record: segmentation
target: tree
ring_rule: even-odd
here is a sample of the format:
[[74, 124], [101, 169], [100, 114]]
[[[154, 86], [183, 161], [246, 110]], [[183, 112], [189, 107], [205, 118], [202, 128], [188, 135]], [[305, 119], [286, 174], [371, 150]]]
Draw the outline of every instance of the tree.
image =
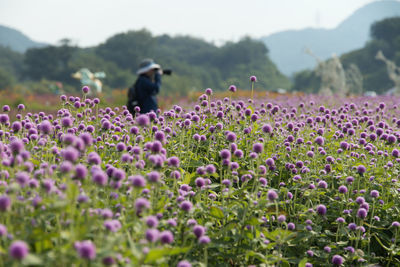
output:
[[78, 48], [66, 45], [58, 46], [49, 46], [42, 48], [34, 48], [27, 50], [25, 55], [26, 75], [35, 80], [40, 80], [44, 78], [46, 79], [63, 81], [61, 82], [74, 83], [71, 75], [75, 70], [71, 69], [68, 64], [74, 53]]
[[370, 32], [372, 38], [378, 40], [384, 40], [390, 44], [393, 44], [394, 40], [400, 35], [400, 17], [391, 17], [393, 18], [388, 18], [374, 23], [371, 27]]
[[155, 42], [150, 32], [144, 29], [139, 31], [130, 31], [126, 33], [117, 34], [110, 38], [103, 44], [99, 45], [95, 53], [105, 60], [113, 62], [119, 67], [123, 69], [128, 69], [135, 72], [143, 58], [150, 57], [154, 52], [153, 50]]
[[0, 68], [0, 90], [3, 90], [9, 88], [13, 86], [15, 82], [15, 77], [8, 71], [2, 68]]

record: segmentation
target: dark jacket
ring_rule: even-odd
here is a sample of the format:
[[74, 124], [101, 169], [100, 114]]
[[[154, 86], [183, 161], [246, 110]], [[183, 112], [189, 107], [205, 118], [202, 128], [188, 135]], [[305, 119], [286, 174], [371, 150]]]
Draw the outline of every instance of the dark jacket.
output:
[[[161, 75], [156, 72], [155, 75], [155, 79], [154, 83], [146, 74], [141, 74], [137, 79], [133, 87], [130, 88], [128, 92], [128, 109], [133, 115], [134, 113], [133, 109], [136, 104], [140, 107], [140, 113], [147, 113], [151, 111], [155, 112], [158, 108], [156, 96], [159, 93], [161, 85]], [[137, 100], [137, 104], [133, 103]]]

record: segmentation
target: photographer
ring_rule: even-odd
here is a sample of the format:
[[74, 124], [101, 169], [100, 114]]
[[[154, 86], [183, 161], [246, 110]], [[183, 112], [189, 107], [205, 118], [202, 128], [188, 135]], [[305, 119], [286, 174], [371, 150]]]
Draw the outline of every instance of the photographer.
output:
[[140, 64], [137, 73], [139, 75], [134, 85], [128, 89], [128, 100], [127, 107], [131, 114], [134, 115], [136, 106], [140, 107], [140, 113], [147, 113], [151, 111], [156, 112], [158, 108], [156, 96], [159, 93], [161, 85], [161, 77], [163, 73], [161, 66], [157, 64], [151, 59], [144, 59]]

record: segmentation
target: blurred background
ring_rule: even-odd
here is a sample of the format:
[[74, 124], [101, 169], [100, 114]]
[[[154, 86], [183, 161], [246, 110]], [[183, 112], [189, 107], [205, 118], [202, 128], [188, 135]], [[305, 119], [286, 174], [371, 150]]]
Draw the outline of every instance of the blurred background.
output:
[[152, 58], [164, 67], [173, 70], [173, 75], [164, 78], [160, 101], [161, 106], [168, 105], [177, 99], [190, 100], [208, 87], [224, 95], [230, 85], [234, 83], [242, 93], [250, 88], [249, 75], [257, 75], [256, 90], [261, 93], [290, 94], [294, 92], [321, 94], [360, 95], [399, 94], [400, 90], [400, 28], [400, 2], [392, 0], [377, 1], [363, 0], [301, 0], [197, 1], [171, 0], [167, 1], [105, 0], [92, 1], [62, 0], [0, 0], [0, 104], [10, 104], [29, 103], [31, 107], [50, 108], [57, 103], [60, 94], [79, 94], [82, 85], [89, 84], [95, 94], [117, 105], [125, 105], [127, 88], [135, 82], [138, 65], [143, 58]]

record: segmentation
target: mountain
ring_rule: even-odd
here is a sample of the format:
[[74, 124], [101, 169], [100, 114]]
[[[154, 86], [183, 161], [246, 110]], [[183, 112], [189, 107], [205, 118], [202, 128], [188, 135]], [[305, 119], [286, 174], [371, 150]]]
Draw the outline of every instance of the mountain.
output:
[[4, 26], [0, 25], [0, 45], [7, 47], [17, 52], [19, 52], [24, 53], [27, 49], [35, 47], [43, 47], [48, 45], [44, 43], [36, 42], [32, 40], [21, 32], [17, 30]]
[[334, 54], [340, 55], [349, 51], [363, 47], [370, 38], [369, 31], [371, 24], [377, 21], [389, 17], [400, 16], [400, 1], [387, 0], [383, 1], [378, 1], [368, 4], [357, 10], [349, 17], [334, 29], [321, 29], [309, 28], [301, 30], [292, 30], [276, 33], [260, 39], [267, 45], [270, 51], [269, 55], [272, 60], [284, 74], [291, 75], [295, 72], [308, 68], [313, 68], [316, 63], [315, 59], [305, 52], [306, 48], [310, 49], [312, 53], [322, 60], [329, 58]]

